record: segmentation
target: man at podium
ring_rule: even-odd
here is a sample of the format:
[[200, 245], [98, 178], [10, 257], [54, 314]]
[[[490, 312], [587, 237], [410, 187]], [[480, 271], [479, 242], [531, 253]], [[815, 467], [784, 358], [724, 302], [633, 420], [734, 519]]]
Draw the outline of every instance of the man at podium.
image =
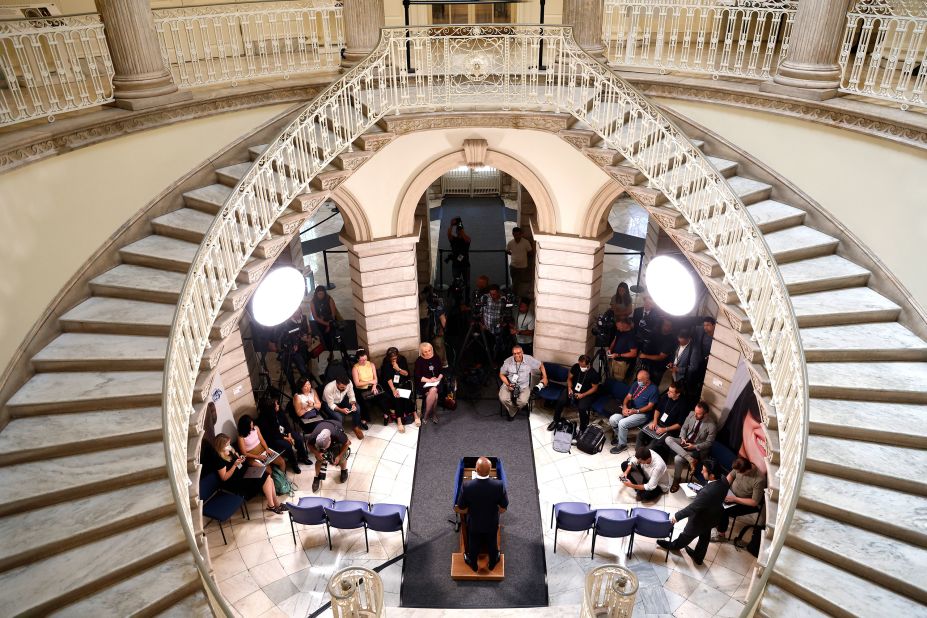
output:
[[491, 478], [491, 461], [486, 457], [480, 457], [476, 462], [474, 479], [464, 484], [455, 508], [458, 512], [467, 516], [467, 529], [468, 535], [464, 560], [474, 572], [478, 571], [477, 559], [481, 549], [485, 546], [489, 559], [488, 569], [492, 571], [500, 560], [498, 540], [499, 514], [505, 512], [508, 505], [508, 498], [503, 481]]

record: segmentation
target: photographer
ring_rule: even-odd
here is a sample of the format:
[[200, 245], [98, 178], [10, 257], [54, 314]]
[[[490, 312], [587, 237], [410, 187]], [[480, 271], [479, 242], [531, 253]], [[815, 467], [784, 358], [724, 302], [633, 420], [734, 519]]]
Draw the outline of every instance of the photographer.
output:
[[567, 381], [567, 389], [563, 392], [555, 405], [554, 419], [547, 427], [548, 431], [553, 431], [561, 419], [563, 410], [568, 404], [574, 405], [579, 412], [580, 422], [579, 431], [581, 435], [589, 423], [589, 414], [593, 401], [592, 396], [598, 391], [599, 377], [598, 373], [590, 370], [590, 360], [586, 354], [579, 356], [578, 362], [571, 367]]
[[326, 420], [318, 423], [312, 433], [308, 434], [305, 439], [308, 447], [315, 457], [315, 477], [312, 484], [312, 492], [318, 492], [323, 478], [321, 473], [324, 462], [326, 469], [328, 462], [340, 468], [339, 483], [345, 483], [348, 477], [347, 460], [345, 454], [348, 449], [350, 442], [341, 424], [333, 420]]
[[632, 329], [632, 321], [627, 318], [621, 318], [616, 323], [616, 334], [609, 348], [608, 357], [612, 362], [612, 377], [623, 382], [627, 382], [630, 371], [635, 364], [638, 354], [638, 346], [636, 337]]
[[519, 410], [527, 407], [530, 395], [532, 376], [540, 371], [541, 383], [546, 387], [549, 381], [543, 363], [531, 356], [525, 354], [521, 346], [515, 345], [512, 349], [512, 355], [503, 362], [499, 375], [502, 384], [499, 391], [499, 400], [507, 412], [507, 421], [513, 421]]
[[510, 332], [515, 338], [515, 342], [523, 348], [525, 354], [531, 355], [533, 351], [533, 338], [535, 322], [535, 317], [533, 313], [530, 309], [530, 300], [527, 298], [521, 298], [518, 307], [518, 311], [513, 319], [513, 323], [510, 327]]
[[632, 320], [639, 350], [643, 349], [644, 345], [650, 341], [651, 337], [659, 327], [662, 316], [656, 308], [650, 295], [646, 294], [643, 297], [643, 306], [637, 308], [633, 311]]
[[343, 425], [345, 417], [350, 415], [353, 421], [355, 436], [361, 441], [364, 437], [363, 431], [370, 427], [362, 420], [360, 409], [357, 404], [353, 387], [349, 378], [344, 375], [340, 375], [324, 387], [322, 400], [323, 412], [327, 417], [338, 421]]
[[333, 299], [328, 293], [325, 286], [319, 285], [315, 289], [310, 305], [310, 309], [313, 321], [313, 330], [322, 341], [325, 348], [329, 353], [328, 361], [332, 361], [334, 348], [334, 330], [336, 326], [335, 322], [338, 314], [337, 308]]
[[445, 260], [451, 260], [453, 278], [462, 278], [469, 293], [470, 279], [470, 265], [469, 254], [471, 239], [464, 230], [464, 226], [460, 217], [453, 217], [447, 230], [447, 236], [451, 249], [451, 253]]
[[421, 339], [432, 343], [438, 356], [443, 359], [446, 367], [447, 359], [444, 336], [447, 328], [447, 318], [442, 300], [430, 285], [426, 285], [422, 290], [420, 304]]
[[309, 325], [301, 309], [297, 309], [290, 318], [279, 325], [276, 331], [276, 342], [281, 369], [285, 375], [292, 392], [296, 392], [296, 381], [293, 375], [294, 366], [302, 379], [312, 379], [307, 363], [308, 357], [309, 333]]

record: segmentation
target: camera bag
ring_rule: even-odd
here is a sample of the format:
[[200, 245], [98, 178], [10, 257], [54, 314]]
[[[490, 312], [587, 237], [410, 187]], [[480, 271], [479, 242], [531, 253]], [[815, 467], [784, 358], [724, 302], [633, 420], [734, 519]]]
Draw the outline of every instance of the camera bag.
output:
[[605, 434], [603, 430], [596, 425], [589, 425], [578, 438], [577, 446], [582, 451], [588, 454], [595, 454], [599, 452], [603, 449], [605, 442]]

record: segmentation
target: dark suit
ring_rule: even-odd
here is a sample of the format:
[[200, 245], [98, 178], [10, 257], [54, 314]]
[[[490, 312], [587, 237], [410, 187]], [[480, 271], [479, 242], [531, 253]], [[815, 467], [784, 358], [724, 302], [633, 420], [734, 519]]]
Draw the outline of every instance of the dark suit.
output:
[[687, 400], [697, 400], [697, 394], [695, 391], [698, 381], [699, 374], [698, 372], [701, 361], [699, 354], [694, 341], [690, 341], [679, 357], [678, 362], [676, 362], [676, 356], [679, 352], [679, 347], [678, 345], [668, 360], [675, 363], [675, 380], [681, 383]]
[[724, 477], [706, 484], [688, 506], [677, 512], [675, 516], [677, 521], [689, 519], [683, 531], [672, 543], [672, 549], [680, 549], [687, 546], [698, 536], [698, 542], [694, 551], [694, 558], [700, 561], [704, 560], [709, 544], [712, 530], [720, 521], [724, 513], [724, 499], [728, 492], [729, 485]]
[[467, 552], [472, 560], [476, 560], [481, 547], [486, 546], [491, 562], [498, 559], [497, 533], [499, 522], [499, 508], [508, 508], [508, 497], [502, 481], [495, 479], [475, 479], [464, 484], [457, 505], [461, 509], [467, 509], [467, 523], [468, 529]]

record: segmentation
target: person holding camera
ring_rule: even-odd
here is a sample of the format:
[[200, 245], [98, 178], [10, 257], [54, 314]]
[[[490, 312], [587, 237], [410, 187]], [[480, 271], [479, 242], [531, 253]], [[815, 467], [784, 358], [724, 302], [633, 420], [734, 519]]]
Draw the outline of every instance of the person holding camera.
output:
[[450, 245], [451, 251], [450, 255], [444, 260], [450, 260], [452, 267], [452, 278], [460, 278], [464, 281], [468, 294], [470, 283], [470, 265], [469, 254], [471, 239], [464, 230], [464, 226], [460, 217], [453, 217], [447, 230], [447, 237]]
[[313, 323], [313, 328], [316, 334], [322, 341], [325, 348], [329, 353], [328, 360], [332, 361], [334, 349], [334, 337], [338, 312], [333, 298], [328, 294], [325, 286], [320, 285], [315, 288], [310, 307]]
[[363, 430], [369, 429], [368, 425], [362, 420], [360, 408], [357, 403], [351, 380], [346, 375], [339, 375], [324, 387], [322, 400], [323, 412], [326, 417], [339, 421], [343, 426], [345, 417], [350, 415], [353, 421], [355, 436], [361, 441], [364, 437]]
[[589, 414], [593, 401], [593, 396], [597, 392], [600, 379], [598, 373], [590, 370], [591, 361], [587, 355], [583, 354], [578, 357], [578, 362], [571, 367], [567, 380], [567, 389], [560, 396], [555, 405], [554, 417], [552, 422], [547, 426], [548, 431], [553, 431], [561, 419], [563, 410], [568, 404], [576, 407], [579, 413], [580, 421], [579, 431], [581, 435], [589, 423]]
[[506, 411], [508, 421], [513, 421], [519, 410], [527, 407], [530, 395], [532, 377], [539, 372], [541, 377], [540, 383], [547, 387], [548, 381], [546, 371], [543, 364], [532, 356], [525, 354], [522, 347], [516, 344], [512, 349], [512, 355], [504, 361], [500, 369], [499, 377], [502, 383], [499, 392], [499, 400]]
[[[396, 347], [390, 347], [387, 351], [382, 363], [379, 374], [383, 390], [386, 394], [389, 413], [389, 419], [396, 420], [399, 433], [405, 433], [403, 419], [407, 419], [410, 415], [414, 415], [415, 426], [420, 426], [421, 422], [418, 415], [415, 411], [414, 400], [411, 394], [412, 388], [411, 374], [406, 358], [400, 354]], [[409, 393], [400, 393], [400, 389]]]
[[515, 342], [522, 347], [525, 354], [531, 355], [533, 351], [533, 338], [535, 322], [535, 317], [530, 308], [530, 299], [524, 297], [519, 300], [518, 310], [513, 319], [513, 323], [510, 327], [511, 333], [515, 338]]
[[611, 362], [612, 376], [619, 381], [627, 382], [630, 371], [636, 362], [638, 354], [638, 343], [632, 328], [632, 322], [629, 318], [625, 317], [616, 320], [616, 333], [612, 341], [607, 355]]
[[309, 449], [315, 457], [315, 475], [312, 485], [313, 494], [318, 492], [324, 476], [322, 472], [323, 466], [327, 469], [328, 462], [340, 468], [339, 483], [345, 483], [348, 477], [346, 453], [350, 445], [348, 437], [344, 431], [343, 426], [335, 420], [326, 420], [318, 423], [312, 433], [308, 434], [305, 439]]

